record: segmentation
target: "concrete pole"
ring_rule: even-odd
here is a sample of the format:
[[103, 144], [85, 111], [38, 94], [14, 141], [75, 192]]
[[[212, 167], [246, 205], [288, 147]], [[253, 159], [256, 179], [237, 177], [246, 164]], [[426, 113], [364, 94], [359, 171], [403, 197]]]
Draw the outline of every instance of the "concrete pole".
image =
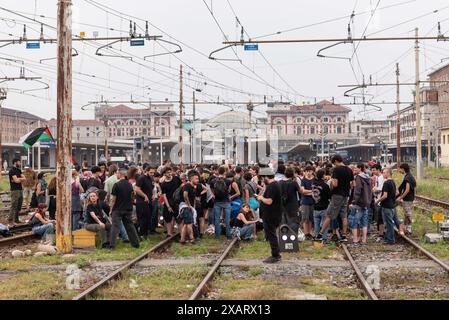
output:
[[179, 153], [180, 159], [180, 163], [182, 166], [183, 162], [184, 151], [183, 144], [183, 67], [184, 66], [180, 65], [180, 99], [179, 103], [180, 113], [180, 126], [179, 124], [180, 130], [179, 137], [180, 151], [180, 155]]
[[421, 126], [421, 112], [420, 89], [420, 79], [419, 56], [419, 51], [418, 30], [416, 27], [415, 32], [416, 41], [415, 39], [415, 69], [416, 77], [415, 94], [416, 116], [416, 144], [417, 166], [417, 179], [423, 179], [422, 156], [422, 144], [421, 137], [422, 133]]
[[58, 0], [57, 29], [58, 58], [57, 71], [57, 166], [56, 175], [57, 179], [56, 214], [56, 245], [61, 253], [72, 253], [71, 215], [72, 204], [71, 199], [71, 165], [72, 143], [72, 25], [71, 0]]
[[[42, 171], [41, 170], [41, 144], [39, 141], [38, 150], [38, 172]], [[41, 122], [39, 119], [38, 124], [39, 129], [41, 126]]]
[[399, 63], [396, 63], [396, 76], [397, 84], [396, 88], [397, 100], [397, 106], [396, 110], [397, 116], [396, 132], [397, 138], [396, 136], [397, 152], [397, 167], [398, 169], [401, 162], [401, 146], [400, 125], [400, 91], [399, 78], [400, 74], [399, 69]]

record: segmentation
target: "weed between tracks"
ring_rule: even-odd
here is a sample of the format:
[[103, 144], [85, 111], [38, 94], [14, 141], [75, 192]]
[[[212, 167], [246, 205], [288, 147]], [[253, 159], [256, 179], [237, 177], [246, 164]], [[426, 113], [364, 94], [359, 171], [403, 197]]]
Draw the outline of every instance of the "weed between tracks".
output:
[[173, 300], [186, 299], [191, 295], [208, 271], [207, 265], [196, 265], [194, 266], [176, 266], [165, 268], [156, 269], [148, 273], [142, 274], [137, 273], [135, 269], [127, 272], [121, 279], [110, 284], [109, 286], [99, 290], [92, 299], [125, 300]]
[[[313, 247], [313, 243], [310, 241], [304, 241], [299, 244], [299, 253], [281, 253], [283, 260], [294, 259], [336, 259], [343, 258], [336, 249], [336, 245], [333, 243], [326, 245], [319, 249]], [[259, 232], [257, 238], [257, 239], [251, 242], [241, 244], [241, 248], [232, 256], [236, 258], [253, 259], [260, 259], [268, 257], [271, 253], [269, 244], [265, 241], [263, 232]]]
[[208, 298], [217, 299], [226, 299], [233, 300], [237, 299], [250, 300], [306, 300], [310, 299], [317, 300], [356, 300], [365, 299], [360, 290], [352, 286], [348, 287], [347, 280], [343, 275], [334, 275], [325, 271], [313, 270], [313, 275], [307, 276], [284, 276], [268, 277], [260, 272], [254, 272], [255, 268], [248, 271], [247, 277], [235, 277], [229, 274], [216, 276], [212, 284], [213, 291]]

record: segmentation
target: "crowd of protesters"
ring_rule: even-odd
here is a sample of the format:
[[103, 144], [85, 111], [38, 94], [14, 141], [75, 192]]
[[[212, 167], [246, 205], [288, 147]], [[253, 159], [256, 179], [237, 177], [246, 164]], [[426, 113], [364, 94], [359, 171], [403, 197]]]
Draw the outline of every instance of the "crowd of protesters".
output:
[[[167, 238], [179, 233], [181, 244], [193, 244], [205, 236], [225, 237], [229, 239], [236, 237], [246, 242], [256, 238], [257, 231], [262, 230], [271, 247], [271, 256], [264, 261], [273, 264], [281, 259], [279, 251], [278, 227], [284, 223], [295, 233], [304, 234], [304, 239], [327, 243], [331, 241], [347, 242], [349, 236], [352, 246], [366, 246], [370, 234], [376, 235], [376, 242], [395, 243], [394, 231], [396, 227], [400, 233], [411, 233], [413, 205], [416, 183], [407, 164], [400, 164], [398, 171], [404, 175], [401, 185], [397, 188], [392, 176], [392, 169], [376, 163], [345, 164], [341, 156], [336, 155], [327, 163], [310, 162], [301, 163], [277, 161], [266, 166], [202, 165], [175, 165], [168, 161], [161, 165], [123, 163], [119, 166], [111, 163], [101, 163], [97, 166], [74, 165], [71, 183], [72, 205], [72, 230], [83, 228], [98, 233], [104, 248], [115, 249], [118, 238], [138, 249], [141, 241], [154, 234], [164, 232]], [[15, 160], [10, 173], [11, 201], [10, 223], [19, 223], [18, 215], [24, 199], [26, 208], [37, 208], [31, 220], [35, 233], [44, 234], [53, 232], [56, 208], [56, 178], [52, 178], [48, 184], [43, 173], [35, 174], [32, 169], [20, 170], [20, 160]], [[404, 222], [400, 221], [396, 208], [398, 204], [402, 205], [405, 217]]]

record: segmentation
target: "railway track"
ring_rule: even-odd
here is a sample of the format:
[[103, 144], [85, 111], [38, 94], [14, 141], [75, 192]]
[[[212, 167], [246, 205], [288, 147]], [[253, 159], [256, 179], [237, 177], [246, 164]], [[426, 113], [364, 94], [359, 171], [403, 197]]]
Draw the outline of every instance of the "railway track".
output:
[[[139, 262], [147, 258], [150, 254], [161, 250], [169, 245], [175, 239], [180, 235], [177, 234], [162, 241], [138, 257], [127, 263], [79, 294], [71, 300], [84, 300], [94, 295], [95, 292], [114, 280], [120, 278], [124, 272], [134, 267]], [[235, 238], [228, 244], [215, 263], [211, 267], [206, 275], [189, 298], [189, 300], [197, 300], [204, 296], [207, 292], [209, 283], [213, 279], [215, 274], [220, 267], [223, 261], [224, 261], [238, 241], [239, 240]]]
[[37, 235], [34, 234], [30, 232], [26, 232], [10, 237], [8, 237], [0, 239], [0, 247], [2, 247], [17, 243], [22, 243], [24, 244], [31, 240], [33, 240], [37, 238]]
[[425, 196], [419, 195], [415, 195], [415, 199], [419, 201], [420, 202], [428, 204], [428, 205], [440, 207], [446, 210], [449, 210], [449, 203], [447, 202], [442, 201], [433, 199]]
[[139, 256], [130, 261], [99, 281], [76, 296], [71, 300], [85, 300], [94, 294], [98, 290], [114, 280], [121, 277], [123, 273], [133, 267], [139, 262], [147, 258], [150, 254], [161, 250], [165, 248], [172, 243], [172, 242], [179, 237], [179, 233], [165, 239], [154, 246]]
[[230, 252], [238, 241], [238, 239], [234, 238], [229, 244], [226, 248], [221, 255], [210, 269], [209, 271], [190, 297], [189, 300], [198, 300], [202, 298], [207, 292], [209, 288], [208, 286], [210, 282], [213, 278], [215, 274], [218, 270], [223, 262], [229, 254]]
[[[361, 270], [356, 262], [353, 255], [345, 243], [341, 245], [343, 250], [346, 257], [354, 270], [357, 277], [359, 283], [361, 287], [370, 300], [379, 300], [379, 298], [374, 290], [372, 289], [367, 280], [364, 276]], [[416, 242], [410, 238], [404, 235], [400, 235], [396, 229], [396, 234], [405, 241], [405, 243], [412, 247], [432, 261], [440, 267], [447, 273], [449, 273], [449, 266], [441, 260], [422, 247]]]

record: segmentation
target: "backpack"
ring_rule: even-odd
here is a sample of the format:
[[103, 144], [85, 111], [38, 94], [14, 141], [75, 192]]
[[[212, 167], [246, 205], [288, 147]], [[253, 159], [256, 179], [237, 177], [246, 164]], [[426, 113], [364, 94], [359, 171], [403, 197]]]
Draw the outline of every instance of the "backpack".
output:
[[227, 186], [225, 181], [223, 178], [220, 178], [216, 179], [213, 190], [216, 199], [219, 200], [225, 199], [229, 192], [228, 190], [228, 186]]
[[174, 202], [175, 205], [179, 205], [183, 200], [183, 186], [179, 186], [175, 191], [173, 194], [173, 198]]

